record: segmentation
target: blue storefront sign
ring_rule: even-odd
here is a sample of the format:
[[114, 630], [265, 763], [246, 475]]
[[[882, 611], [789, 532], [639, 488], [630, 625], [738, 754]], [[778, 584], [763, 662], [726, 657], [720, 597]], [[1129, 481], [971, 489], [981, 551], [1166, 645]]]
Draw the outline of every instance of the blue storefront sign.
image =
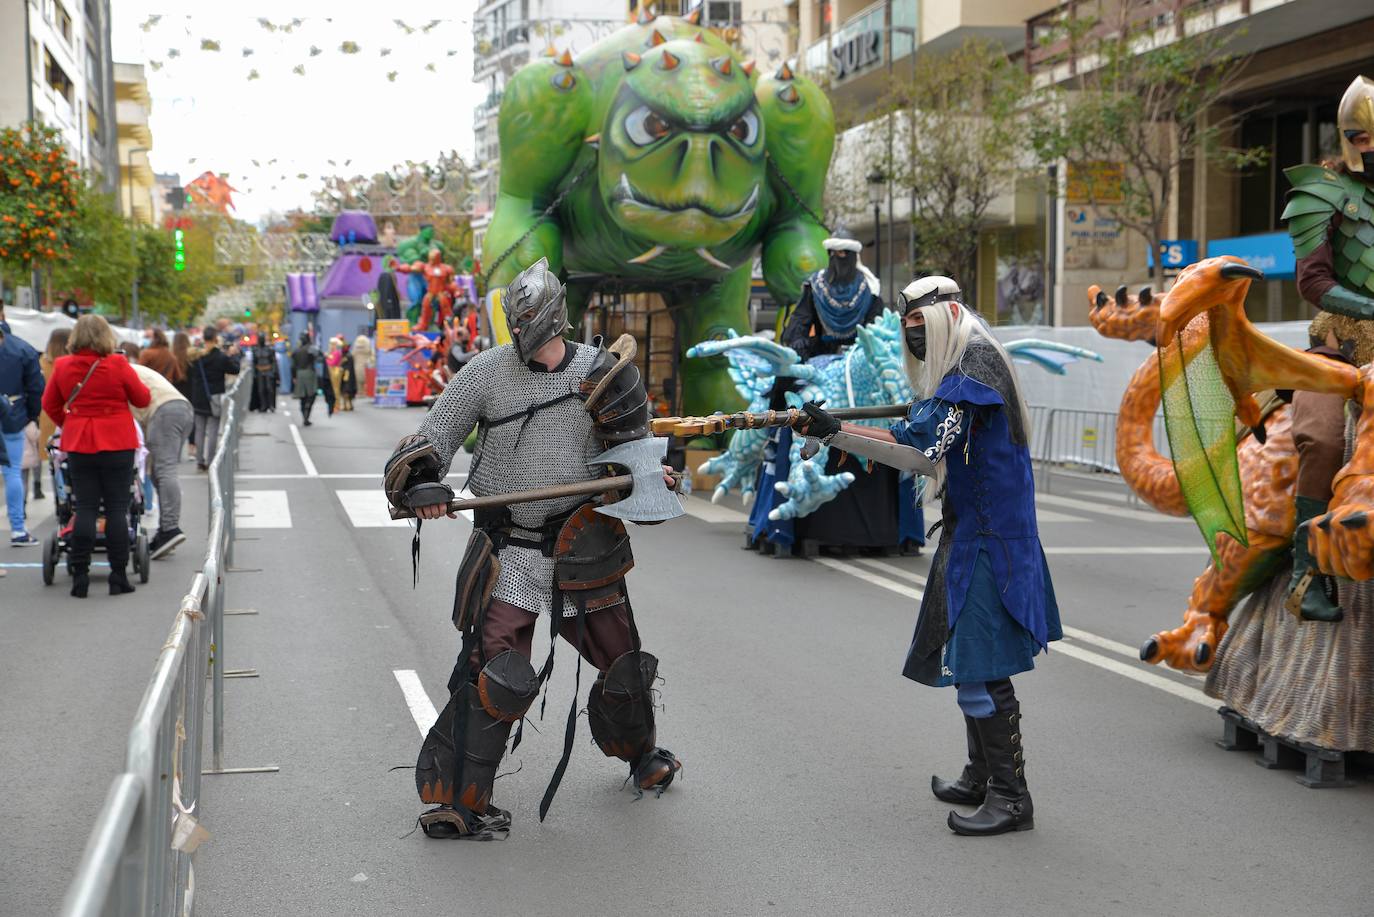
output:
[[1291, 279], [1295, 277], [1295, 257], [1290, 236], [1284, 231], [1226, 239], [1210, 240], [1207, 246], [1207, 257], [1230, 255], [1241, 258], [1251, 265], [1263, 271], [1268, 279]]
[[[1162, 240], [1160, 244], [1161, 248], [1161, 265], [1166, 270], [1177, 270], [1196, 262], [1198, 258], [1198, 242], [1193, 239], [1181, 239], [1179, 240]], [[1148, 260], [1149, 266], [1154, 267], [1154, 260], [1152, 256]]]

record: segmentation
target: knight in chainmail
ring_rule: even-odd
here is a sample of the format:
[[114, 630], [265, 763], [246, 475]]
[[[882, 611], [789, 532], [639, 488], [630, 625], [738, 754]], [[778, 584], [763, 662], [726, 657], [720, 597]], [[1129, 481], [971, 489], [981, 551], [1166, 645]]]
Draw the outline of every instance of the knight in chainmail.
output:
[[899, 294], [907, 346], [907, 372], [918, 395], [906, 419], [886, 430], [843, 424], [814, 403], [804, 407], [811, 420], [803, 430], [845, 451], [899, 467], [934, 469], [935, 489], [943, 491], [941, 533], [903, 675], [932, 687], [954, 685], [966, 723], [969, 762], [955, 781], [932, 777], [932, 792], [943, 801], [980, 807], [971, 816], [950, 812], [947, 825], [959, 835], [990, 835], [1033, 828], [1033, 806], [1025, 780], [1020, 711], [1010, 677], [1034, 668], [1034, 657], [1062, 635], [1058, 609], [1036, 522], [1033, 477], [1027, 441], [1029, 425], [1016, 373], [1006, 352], [964, 300], [957, 284], [947, 277], [925, 277], [912, 282]]
[[[637, 791], [663, 792], [681, 767], [680, 760], [657, 745], [652, 688], [658, 660], [642, 650], [623, 578], [634, 563], [623, 522], [596, 511], [593, 497], [568, 496], [479, 511], [459, 572], [453, 619], [464, 639], [449, 687], [451, 698], [421, 747], [416, 785], [422, 801], [435, 806], [419, 818], [428, 837], [483, 839], [505, 837], [511, 815], [491, 802], [494, 779], [514, 724], [522, 719], [553, 667], [553, 648], [538, 673], [530, 660], [538, 620], [578, 649], [582, 658], [598, 670], [587, 708], [593, 739], [605, 754], [627, 762]], [[441, 518], [454, 494], [444, 481], [456, 452], [475, 428], [480, 432], [466, 487], [478, 497], [591, 480], [602, 475], [590, 462], [608, 447], [648, 436], [648, 397], [635, 362], [635, 341], [627, 335], [608, 348], [569, 342], [565, 290], [543, 258], [513, 279], [503, 301], [513, 342], [476, 355], [449, 383], [416, 433], [402, 440], [386, 468], [386, 490], [393, 505], [414, 511], [421, 520]], [[575, 696], [561, 760], [539, 809], [543, 819], [570, 756], [576, 718]]]

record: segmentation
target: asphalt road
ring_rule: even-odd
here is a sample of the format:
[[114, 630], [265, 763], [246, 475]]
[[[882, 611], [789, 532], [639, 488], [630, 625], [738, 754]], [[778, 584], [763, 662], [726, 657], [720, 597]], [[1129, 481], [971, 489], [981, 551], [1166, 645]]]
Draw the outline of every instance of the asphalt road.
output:
[[[260, 671], [260, 677], [228, 682], [226, 767], [280, 766], [279, 773], [206, 776], [202, 804], [211, 838], [196, 857], [199, 914], [213, 915], [473, 913], [523, 915], [678, 913], [707, 914], [1365, 914], [1374, 913], [1374, 785], [1317, 792], [1214, 746], [1222, 725], [1198, 681], [1138, 663], [1134, 649], [1148, 633], [1177, 621], [1190, 584], [1206, 557], [1195, 527], [1131, 504], [1118, 484], [1059, 477], [1040, 499], [1041, 527], [1069, 637], [1018, 682], [1037, 830], [995, 839], [958, 839], [943, 824], [948, 807], [929, 796], [930, 773], [955, 774], [964, 756], [963, 724], [952, 692], [927, 689], [899, 676], [929, 557], [856, 561], [774, 560], [741, 550], [739, 509], [691, 498], [688, 518], [633, 531], [638, 565], [629, 582], [646, 649], [661, 657], [660, 741], [685, 761], [683, 779], [661, 798], [632, 801], [621, 765], [599, 754], [581, 717], [573, 761], [546, 823], [537, 821], [537, 804], [558, 757], [576, 669], [574, 654], [561, 647], [543, 722], [535, 718], [496, 793], [516, 822], [506, 843], [434, 842], [411, 830], [419, 810], [411, 770], [424, 725], [442, 703], [458, 640], [449, 623], [452, 579], [470, 525], [462, 519], [425, 526], [419, 587], [410, 583], [410, 529], [386, 523], [378, 472], [396, 439], [419, 423], [419, 412], [360, 409], [300, 430], [295, 412], [251, 419], [241, 448], [240, 536], [227, 605], [259, 612], [228, 618], [224, 664]], [[8, 787], [0, 845], [0, 914], [50, 914], [64, 890], [98, 804], [123, 757], [124, 732], [202, 544], [187, 544], [131, 600], [75, 600], [38, 584], [38, 570], [14, 569], [0, 584], [0, 732]], [[189, 531], [204, 531], [204, 491], [191, 488]]]

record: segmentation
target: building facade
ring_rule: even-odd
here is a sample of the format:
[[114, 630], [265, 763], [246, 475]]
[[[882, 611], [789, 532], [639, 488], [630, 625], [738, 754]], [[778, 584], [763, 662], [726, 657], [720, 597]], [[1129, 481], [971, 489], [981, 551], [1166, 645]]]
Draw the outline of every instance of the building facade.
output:
[[159, 209], [157, 181], [149, 161], [153, 140], [149, 125], [151, 102], [143, 64], [115, 63], [116, 112], [119, 160], [121, 167], [121, 179], [118, 191], [122, 213], [131, 220], [150, 225], [157, 221]]
[[120, 174], [117, 156], [114, 71], [110, 48], [110, 0], [13, 0], [0, 5], [0, 125], [14, 127], [33, 120], [60, 130], [71, 158], [105, 190], [114, 192]]

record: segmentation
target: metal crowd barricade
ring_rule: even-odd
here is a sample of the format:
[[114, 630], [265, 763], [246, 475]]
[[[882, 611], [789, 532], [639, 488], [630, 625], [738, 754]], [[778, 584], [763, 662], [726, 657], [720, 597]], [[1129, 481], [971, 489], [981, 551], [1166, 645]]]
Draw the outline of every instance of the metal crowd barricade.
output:
[[[1114, 412], [1053, 408], [1038, 405], [1029, 407], [1032, 422], [1031, 455], [1040, 468], [1040, 480], [1037, 486], [1040, 491], [1050, 493], [1053, 469], [1090, 473], [1120, 475], [1121, 471], [1116, 459], [1116, 426], [1120, 414]], [[1170, 454], [1162, 415], [1156, 414], [1153, 423], [1153, 439], [1156, 450], [1165, 457]]]
[[212, 676], [213, 704], [212, 721], [214, 770], [222, 770], [223, 738], [224, 574], [232, 558], [234, 526], [234, 477], [241, 426], [252, 385], [252, 369], [246, 366], [224, 399], [219, 446], [209, 466], [210, 518], [205, 562], [183, 599], [136, 712], [129, 736], [124, 772], [115, 777], [91, 833], [61, 911], [64, 917], [191, 915], [194, 906], [193, 827], [199, 809], [206, 682]]

